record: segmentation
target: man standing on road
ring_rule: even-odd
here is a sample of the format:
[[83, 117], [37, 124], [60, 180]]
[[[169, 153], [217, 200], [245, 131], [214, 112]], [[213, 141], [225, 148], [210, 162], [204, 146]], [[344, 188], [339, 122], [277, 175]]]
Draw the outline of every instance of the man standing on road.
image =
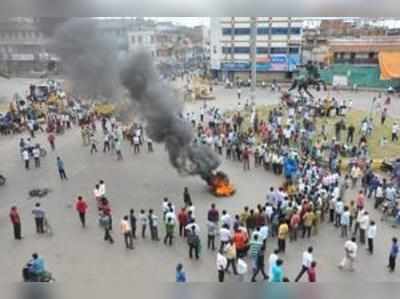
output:
[[29, 152], [27, 148], [25, 148], [22, 153], [23, 159], [25, 163], [25, 169], [28, 170], [29, 170], [29, 166], [30, 158]]
[[121, 231], [124, 237], [125, 244], [127, 249], [134, 249], [133, 244], [132, 232], [131, 227], [129, 222], [129, 218], [128, 216], [124, 216], [120, 224]]
[[396, 259], [399, 253], [399, 247], [397, 238], [393, 237], [395, 238], [392, 238], [392, 245], [390, 250], [389, 261], [388, 267], [390, 272], [394, 272], [396, 264]]
[[32, 152], [34, 159], [35, 164], [35, 168], [40, 168], [40, 149], [38, 145], [33, 148]]
[[57, 166], [58, 170], [61, 180], [68, 180], [68, 178], [67, 178], [64, 166], [64, 163], [62, 159], [58, 156], [57, 159]]
[[137, 223], [137, 219], [135, 215], [134, 209], [130, 209], [130, 214], [129, 219], [130, 217], [130, 223], [132, 231], [132, 235], [133, 239], [136, 239], [136, 233]]
[[82, 196], [78, 196], [77, 202], [75, 207], [79, 215], [79, 217], [82, 227], [85, 228], [85, 217], [87, 210], [88, 206], [86, 202], [83, 198]]
[[36, 203], [35, 206], [35, 207], [32, 211], [32, 213], [34, 216], [36, 227], [36, 231], [38, 234], [42, 234], [45, 232], [44, 229], [44, 223], [45, 213], [44, 209], [41, 208], [40, 203]]
[[100, 220], [100, 224], [104, 229], [104, 239], [105, 241], [109, 241], [112, 245], [114, 242], [110, 232], [111, 230], [111, 219], [110, 215], [103, 211], [101, 213]]
[[21, 222], [19, 214], [16, 206], [12, 206], [9, 214], [12, 225], [13, 225], [14, 237], [16, 240], [20, 240], [22, 239], [21, 232]]
[[53, 152], [55, 149], [55, 137], [53, 133], [49, 133], [48, 137], [48, 141]]
[[313, 251], [313, 247], [309, 246], [307, 250], [303, 252], [302, 267], [300, 271], [295, 280], [295, 282], [298, 282], [300, 280], [304, 273], [306, 273], [310, 268], [313, 261], [313, 257], [312, 253]]
[[344, 269], [348, 263], [348, 265], [350, 271], [354, 271], [354, 264], [357, 253], [358, 247], [356, 243], [356, 238], [352, 236], [351, 240], [346, 241], [344, 247], [345, 252], [345, 256], [344, 257], [339, 265], [339, 269]]
[[371, 255], [373, 254], [374, 246], [374, 240], [376, 236], [376, 232], [377, 228], [375, 222], [372, 220], [371, 220], [367, 231], [368, 247], [368, 251]]

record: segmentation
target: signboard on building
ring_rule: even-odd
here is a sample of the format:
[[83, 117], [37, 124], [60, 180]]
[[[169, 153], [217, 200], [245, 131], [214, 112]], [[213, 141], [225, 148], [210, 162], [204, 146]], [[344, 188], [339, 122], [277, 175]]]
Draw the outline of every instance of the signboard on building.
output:
[[[267, 55], [261, 59], [257, 59], [257, 64], [256, 66], [257, 72], [282, 71], [285, 72], [289, 71], [290, 72], [294, 71], [300, 63], [300, 55], [296, 54], [288, 54], [290, 55], [282, 54], [275, 54], [271, 55]], [[236, 62], [232, 63], [222, 63], [222, 71], [250, 71], [251, 67], [251, 63], [247, 62]]]
[[347, 87], [348, 85], [348, 77], [346, 76], [334, 75], [332, 81], [332, 85], [338, 87]]

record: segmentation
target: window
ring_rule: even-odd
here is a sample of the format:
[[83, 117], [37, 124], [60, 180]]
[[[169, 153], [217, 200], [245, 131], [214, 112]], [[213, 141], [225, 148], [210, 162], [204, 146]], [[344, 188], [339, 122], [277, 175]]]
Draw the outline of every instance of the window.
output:
[[131, 36], [131, 43], [134, 44], [135, 44], [136, 40], [135, 36]]
[[153, 44], [154, 42], [154, 36], [150, 36], [150, 43]]
[[283, 47], [274, 47], [276, 48], [271, 48], [271, 54], [286, 54], [287, 52], [287, 48]]
[[260, 35], [268, 35], [269, 33], [269, 28], [267, 27], [261, 27], [257, 28], [257, 34]]
[[288, 33], [288, 28], [286, 27], [275, 27], [271, 28], [271, 34], [274, 35], [287, 35]]
[[138, 43], [141, 44], [142, 44], [143, 40], [143, 38], [140, 34], [138, 37]]
[[236, 28], [234, 29], [235, 35], [249, 35], [250, 33], [250, 28]]
[[299, 27], [293, 27], [291, 28], [290, 29], [290, 34], [297, 35], [301, 33], [301, 28]]
[[257, 54], [268, 54], [269, 52], [269, 48], [267, 47], [257, 47]]
[[222, 30], [222, 34], [225, 35], [231, 35], [232, 33], [232, 28], [223, 28]]
[[215, 46], [213, 46], [213, 53], [216, 54], [217, 52], [217, 47]]
[[230, 54], [232, 49], [231, 47], [223, 47], [222, 50], [223, 53], [226, 54]]
[[299, 48], [289, 48], [289, 53], [292, 54], [298, 54], [299, 52]]
[[250, 48], [248, 47], [235, 47], [234, 49], [234, 53], [241, 54], [246, 54], [250, 52]]

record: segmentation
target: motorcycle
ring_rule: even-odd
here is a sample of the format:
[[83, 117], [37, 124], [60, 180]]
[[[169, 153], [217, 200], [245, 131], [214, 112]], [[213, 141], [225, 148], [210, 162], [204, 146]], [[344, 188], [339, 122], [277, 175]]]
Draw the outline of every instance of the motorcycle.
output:
[[29, 264], [26, 264], [24, 268], [22, 270], [22, 277], [24, 282], [29, 283], [51, 283], [56, 281], [51, 272], [45, 271], [42, 273], [38, 275], [32, 274], [29, 270]]
[[5, 185], [6, 181], [6, 178], [2, 175], [0, 175], [0, 186], [1, 186]]

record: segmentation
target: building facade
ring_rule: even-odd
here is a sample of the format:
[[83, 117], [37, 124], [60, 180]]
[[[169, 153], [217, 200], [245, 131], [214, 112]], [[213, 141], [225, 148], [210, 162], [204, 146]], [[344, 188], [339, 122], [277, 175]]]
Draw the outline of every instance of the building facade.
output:
[[[288, 78], [301, 62], [301, 46], [303, 26], [303, 20], [301, 19], [286, 17], [257, 17], [257, 43], [256, 58], [257, 80], [264, 80], [284, 78]], [[210, 39], [210, 68], [214, 77], [223, 80], [227, 78], [233, 80], [238, 77], [245, 78], [249, 78], [251, 69], [250, 48], [250, 17], [221, 17], [221, 18], [211, 18]]]

